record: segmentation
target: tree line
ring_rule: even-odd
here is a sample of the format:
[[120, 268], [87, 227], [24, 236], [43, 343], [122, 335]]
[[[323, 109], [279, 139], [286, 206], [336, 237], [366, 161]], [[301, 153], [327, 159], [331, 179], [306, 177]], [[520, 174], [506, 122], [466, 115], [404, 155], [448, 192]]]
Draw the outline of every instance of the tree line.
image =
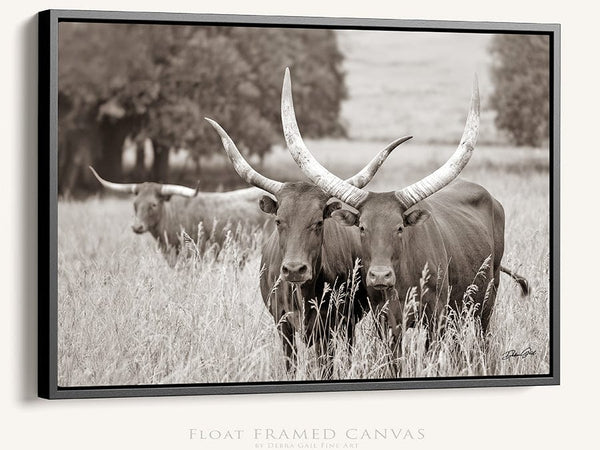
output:
[[[65, 23], [59, 27], [59, 125], [58, 144], [59, 194], [72, 194], [99, 189], [86, 167], [93, 164], [103, 176], [114, 181], [184, 182], [169, 166], [169, 151], [175, 148], [186, 148], [199, 169], [201, 156], [222, 151], [216, 132], [203, 119], [207, 116], [219, 121], [247, 155], [256, 155], [260, 160], [275, 144], [283, 142], [280, 120], [280, 97], [283, 69], [288, 65], [293, 72], [296, 113], [304, 135], [312, 138], [346, 136], [340, 121], [341, 105], [347, 94], [342, 67], [343, 58], [333, 30], [318, 29], [128, 24]], [[492, 56], [491, 74], [494, 87], [489, 106], [496, 111], [495, 124], [516, 145], [538, 146], [547, 144], [549, 135], [550, 61], [548, 36], [500, 34], [493, 37], [489, 50]], [[136, 147], [135, 168], [125, 174], [122, 159], [126, 139]], [[144, 163], [148, 140], [152, 154], [150, 167]], [[202, 177], [190, 173], [188, 184]]]
[[[294, 91], [298, 119], [306, 137], [343, 136], [345, 132], [338, 119], [341, 103], [346, 94], [341, 64], [343, 59], [333, 30], [128, 24], [61, 23], [59, 33], [59, 193], [73, 193], [78, 190], [95, 189], [96, 185], [88, 174], [87, 166], [93, 164], [104, 177], [116, 181], [140, 181], [177, 182], [169, 172], [168, 157], [171, 148], [187, 148], [196, 161], [203, 155], [221, 151], [219, 138], [204, 120], [205, 116], [214, 118], [231, 134], [244, 152], [262, 157], [276, 143], [283, 142], [280, 120], [280, 94], [284, 68], [290, 65], [294, 76]], [[126, 138], [137, 145], [136, 165], [132, 173], [124, 174], [122, 162], [123, 146]], [[143, 144], [148, 138], [152, 143], [152, 166], [144, 167]]]

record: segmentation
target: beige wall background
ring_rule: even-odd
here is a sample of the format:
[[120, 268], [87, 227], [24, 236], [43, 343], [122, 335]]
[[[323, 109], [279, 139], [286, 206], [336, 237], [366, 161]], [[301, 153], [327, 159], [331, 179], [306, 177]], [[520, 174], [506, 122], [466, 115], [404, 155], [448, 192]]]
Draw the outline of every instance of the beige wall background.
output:
[[[588, 447], [597, 440], [595, 404], [598, 398], [597, 321], [600, 316], [597, 280], [598, 229], [597, 168], [600, 164], [597, 133], [600, 69], [595, 49], [598, 42], [596, 16], [589, 3], [509, 0], [498, 2], [459, 0], [451, 2], [394, 2], [374, 0], [367, 2], [326, 2], [315, 0], [294, 2], [223, 0], [217, 3], [177, 0], [166, 2], [153, 0], [32, 1], [9, 2], [3, 6], [2, 37], [2, 109], [2, 161], [0, 165], [3, 200], [0, 240], [2, 259], [0, 290], [0, 360], [1, 420], [0, 445], [4, 448], [141, 448], [145, 449], [194, 448], [254, 448], [250, 440], [229, 444], [188, 439], [188, 428], [238, 428], [323, 427], [343, 429], [353, 427], [425, 428], [425, 440], [417, 441], [363, 443], [359, 448], [479, 449]], [[560, 387], [412, 391], [206, 397], [45, 401], [36, 398], [37, 254], [37, 158], [36, 154], [37, 28], [36, 12], [51, 6], [56, 8], [254, 14], [366, 17], [535, 22], [559, 22], [563, 24], [562, 71], [562, 383]]]

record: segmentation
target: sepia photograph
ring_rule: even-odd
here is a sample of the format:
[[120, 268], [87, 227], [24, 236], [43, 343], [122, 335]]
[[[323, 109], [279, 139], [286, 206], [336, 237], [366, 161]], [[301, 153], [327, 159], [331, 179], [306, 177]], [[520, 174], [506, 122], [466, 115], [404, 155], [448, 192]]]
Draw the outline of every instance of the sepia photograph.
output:
[[89, 21], [65, 21], [58, 23], [57, 282], [56, 340], [57, 386], [64, 388], [131, 386], [319, 382], [473, 378], [551, 375], [552, 362], [552, 46], [549, 33], [509, 33], [201, 24], [104, 23]]

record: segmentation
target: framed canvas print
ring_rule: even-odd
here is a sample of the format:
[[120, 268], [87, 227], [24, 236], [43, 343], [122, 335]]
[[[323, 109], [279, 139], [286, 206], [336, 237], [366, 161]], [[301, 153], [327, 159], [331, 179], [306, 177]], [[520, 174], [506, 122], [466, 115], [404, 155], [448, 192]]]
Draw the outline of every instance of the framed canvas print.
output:
[[179, 14], [51, 10], [39, 13], [39, 396], [61, 398], [540, 385], [559, 383], [559, 25], [535, 24]]

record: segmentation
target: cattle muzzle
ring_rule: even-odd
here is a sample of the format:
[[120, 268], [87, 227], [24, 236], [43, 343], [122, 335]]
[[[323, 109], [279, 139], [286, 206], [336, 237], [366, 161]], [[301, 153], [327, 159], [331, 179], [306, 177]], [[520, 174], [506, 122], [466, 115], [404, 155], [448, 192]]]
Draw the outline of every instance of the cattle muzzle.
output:
[[145, 228], [144, 224], [135, 223], [131, 225], [132, 230], [137, 234], [143, 234], [146, 230], [146, 226]]
[[386, 290], [394, 287], [396, 280], [394, 270], [389, 266], [373, 266], [368, 269], [366, 283], [368, 287], [371, 287], [377, 290]]
[[311, 279], [312, 275], [312, 271], [309, 265], [305, 263], [294, 261], [288, 261], [282, 263], [281, 270], [281, 274], [283, 279], [288, 282], [295, 283], [303, 283]]

